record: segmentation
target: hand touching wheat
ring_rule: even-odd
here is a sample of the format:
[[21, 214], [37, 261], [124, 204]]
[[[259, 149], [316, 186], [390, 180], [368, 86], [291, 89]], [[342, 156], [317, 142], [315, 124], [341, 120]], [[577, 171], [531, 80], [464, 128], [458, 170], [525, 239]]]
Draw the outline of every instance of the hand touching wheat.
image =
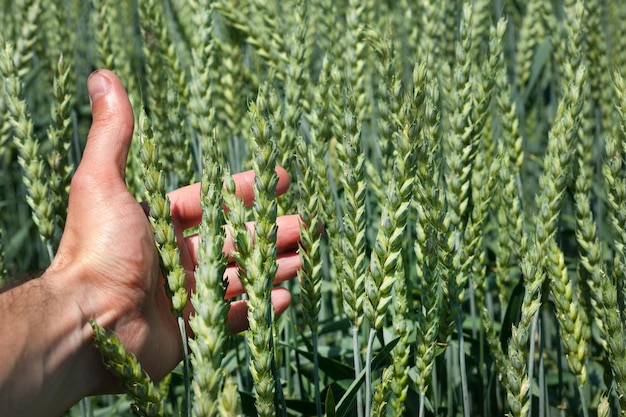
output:
[[[89, 78], [88, 87], [92, 103], [93, 121], [83, 158], [72, 181], [66, 226], [57, 255], [52, 264], [42, 277], [0, 295], [0, 395], [1, 415], [56, 415], [84, 396], [119, 390], [119, 383], [103, 367], [99, 354], [92, 344], [92, 332], [89, 319], [115, 332], [127, 349], [135, 354], [148, 373], [155, 379], [161, 378], [177, 364], [181, 356], [180, 336], [165, 289], [152, 229], [143, 209], [126, 188], [124, 173], [133, 130], [133, 113], [123, 85], [112, 72], [98, 70]], [[172, 218], [176, 228], [182, 263], [187, 272], [189, 288], [193, 287], [193, 271], [197, 262], [197, 237], [183, 237], [184, 230], [199, 223], [201, 218], [199, 185], [192, 185], [170, 193]], [[300, 263], [296, 250], [299, 237], [298, 216], [285, 216], [279, 220], [278, 252], [281, 252], [276, 280], [281, 281], [295, 276]], [[253, 200], [253, 172], [236, 174], [237, 194], [248, 203]], [[234, 332], [246, 327], [246, 307], [242, 302], [234, 302], [228, 318]], [[281, 313], [290, 303], [290, 295], [285, 289], [275, 289], [272, 298], [276, 311]], [[236, 278], [236, 267], [232, 264], [226, 271], [230, 281], [228, 296], [239, 295], [243, 291]], [[277, 192], [283, 193], [290, 183], [285, 170], [277, 170], [280, 179]], [[224, 250], [232, 251], [232, 242], [227, 239]]]

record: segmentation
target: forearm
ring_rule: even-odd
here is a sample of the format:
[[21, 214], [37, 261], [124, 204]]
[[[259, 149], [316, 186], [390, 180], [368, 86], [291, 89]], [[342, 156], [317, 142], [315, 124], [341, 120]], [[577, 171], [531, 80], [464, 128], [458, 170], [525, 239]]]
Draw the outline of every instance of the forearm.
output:
[[81, 398], [96, 391], [103, 376], [98, 354], [91, 342], [92, 332], [80, 304], [80, 289], [60, 273], [47, 272], [44, 276], [27, 282], [0, 295], [0, 416], [24, 415], [29, 416], [59, 415]]

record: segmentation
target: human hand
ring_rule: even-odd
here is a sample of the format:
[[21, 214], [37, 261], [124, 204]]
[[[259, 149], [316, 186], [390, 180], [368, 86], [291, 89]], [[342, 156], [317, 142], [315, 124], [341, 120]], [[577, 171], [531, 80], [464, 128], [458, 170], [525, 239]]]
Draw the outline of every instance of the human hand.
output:
[[[127, 349], [135, 354], [151, 377], [158, 380], [170, 371], [181, 358], [181, 344], [177, 323], [171, 312], [171, 303], [166, 295], [152, 229], [143, 209], [126, 188], [124, 173], [133, 130], [133, 115], [130, 103], [121, 83], [112, 72], [101, 70], [89, 77], [88, 87], [92, 103], [93, 121], [82, 160], [72, 180], [66, 227], [56, 256], [48, 271], [58, 285], [73, 286], [76, 300], [84, 319], [94, 319], [98, 324], [115, 332]], [[193, 271], [197, 263], [198, 236], [183, 237], [184, 230], [199, 223], [201, 216], [199, 183], [175, 191], [169, 194], [172, 217], [181, 251], [181, 263], [187, 272], [189, 287], [193, 288]], [[299, 238], [299, 221], [297, 216], [285, 216], [278, 219], [278, 268], [276, 282], [294, 277], [301, 263], [296, 251]], [[249, 204], [253, 199], [253, 172], [234, 175], [238, 195]], [[235, 332], [247, 327], [245, 302], [239, 301], [232, 304], [228, 320]], [[95, 389], [99, 392], [117, 390], [117, 383], [98, 362], [99, 368], [92, 370], [103, 382]], [[227, 298], [243, 293], [243, 289], [237, 278], [237, 267], [232, 263], [226, 271], [229, 281]], [[291, 297], [285, 289], [275, 289], [272, 298], [277, 314], [287, 308]], [[288, 173], [277, 168], [279, 179], [277, 194], [283, 193], [289, 185]], [[232, 251], [232, 240], [227, 238], [225, 253]]]

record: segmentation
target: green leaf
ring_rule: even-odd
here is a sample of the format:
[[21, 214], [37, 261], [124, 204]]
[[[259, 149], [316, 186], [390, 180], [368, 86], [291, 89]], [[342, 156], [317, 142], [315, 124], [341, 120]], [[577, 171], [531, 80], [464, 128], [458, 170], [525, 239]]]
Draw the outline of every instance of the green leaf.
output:
[[[336, 412], [336, 416], [341, 417], [346, 416], [351, 408], [357, 393], [365, 378], [366, 369], [363, 369], [348, 389], [337, 405]], [[373, 371], [382, 367], [390, 356], [390, 353], [400, 339], [398, 337], [384, 347], [372, 361], [371, 367]]]
[[552, 54], [553, 47], [550, 39], [546, 39], [542, 44], [538, 46], [533, 57], [533, 60], [530, 71], [530, 76], [526, 87], [524, 101], [527, 101], [531, 94], [541, 74]]
[[325, 403], [325, 409], [326, 411], [325, 416], [328, 417], [334, 417], [336, 416], [335, 407], [335, 402], [332, 390], [330, 388], [327, 392]]
[[514, 288], [507, 304], [507, 308], [505, 314], [502, 324], [500, 336], [501, 345], [504, 352], [508, 352], [508, 344], [512, 334], [512, 326], [520, 321], [521, 313], [521, 308], [525, 293], [524, 278], [520, 277], [518, 284]]
[[320, 328], [317, 335], [322, 335], [339, 331], [347, 331], [351, 326], [351, 321], [347, 319], [336, 320], [328, 323], [320, 324]]
[[[350, 379], [354, 378], [354, 368], [339, 361], [318, 355], [318, 359], [319, 369], [323, 371], [328, 376], [336, 381]], [[296, 349], [297, 352], [311, 361], [313, 361], [313, 354], [307, 351]]]
[[294, 399], [286, 399], [285, 402], [287, 409], [292, 410], [299, 414], [312, 416], [316, 415], [316, 405], [314, 402]]
[[243, 391], [239, 391], [241, 403], [242, 411], [243, 415], [253, 417], [258, 415], [255, 404], [255, 399], [253, 394], [248, 392]]

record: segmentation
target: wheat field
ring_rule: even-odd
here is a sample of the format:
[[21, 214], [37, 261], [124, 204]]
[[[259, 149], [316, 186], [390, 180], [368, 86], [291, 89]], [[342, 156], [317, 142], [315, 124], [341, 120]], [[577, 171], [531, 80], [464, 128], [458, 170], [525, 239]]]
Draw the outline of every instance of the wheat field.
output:
[[[97, 346], [128, 387], [125, 395], [87, 398], [67, 412], [68, 416], [164, 415], [225, 416], [611, 416], [626, 415], [626, 214], [625, 119], [626, 9], [618, 0], [452, 0], [448, 1], [302, 0], [120, 0], [0, 0], [0, 281], [8, 284], [47, 268], [63, 232], [70, 178], [80, 160], [91, 118], [85, 80], [95, 68], [110, 68], [124, 81], [135, 111], [136, 129], [126, 173], [127, 186], [139, 201], [151, 201], [154, 235], [167, 237], [170, 221], [164, 193], [192, 182], [203, 181], [203, 222], [196, 230], [202, 241], [195, 294], [189, 294], [175, 281], [181, 265], [166, 264], [168, 286], [176, 312], [190, 301], [196, 308], [188, 358], [162, 381], [150, 381], [115, 336], [93, 322]], [[282, 317], [273, 317], [268, 303], [277, 254], [271, 237], [277, 214], [299, 213], [303, 221], [300, 252], [304, 268], [287, 286], [293, 294], [292, 306]], [[236, 260], [248, 272], [240, 277], [248, 293], [250, 330], [231, 336], [223, 320], [228, 309], [222, 278], [223, 223], [239, 238]], [[230, 188], [212, 187], [245, 168], [256, 171], [257, 205], [243, 209]], [[277, 199], [274, 166], [284, 166], [293, 181], [289, 192]], [[158, 241], [163, 259], [176, 259], [174, 242]], [[245, 220], [256, 220], [255, 244], [245, 230]]]

